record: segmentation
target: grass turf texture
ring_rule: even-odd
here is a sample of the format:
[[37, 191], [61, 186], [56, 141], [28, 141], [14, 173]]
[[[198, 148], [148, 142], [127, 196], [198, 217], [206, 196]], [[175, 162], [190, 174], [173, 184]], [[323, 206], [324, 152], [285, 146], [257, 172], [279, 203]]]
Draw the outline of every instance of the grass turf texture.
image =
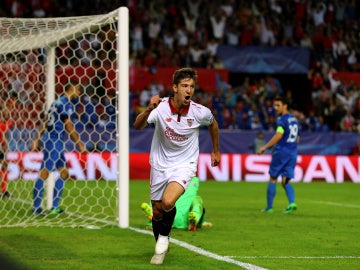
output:
[[[172, 237], [221, 256], [228, 256], [235, 260], [269, 269], [359, 269], [360, 261], [359, 239], [360, 207], [359, 203], [360, 185], [349, 183], [340, 184], [314, 183], [293, 183], [299, 208], [294, 214], [284, 216], [283, 211], [288, 203], [283, 190], [278, 183], [273, 215], [259, 212], [265, 205], [266, 183], [226, 183], [210, 181], [200, 184], [200, 193], [203, 197], [207, 211], [207, 220], [213, 222], [213, 227], [190, 232], [179, 230], [172, 230]], [[97, 229], [44, 227], [46, 226], [22, 228], [18, 227], [2, 228], [0, 236], [0, 255], [2, 266], [7, 259], [13, 263], [10, 268], [30, 269], [152, 269], [156, 267], [149, 264], [154, 248], [154, 236], [129, 229], [122, 229], [110, 225]], [[242, 269], [240, 266], [206, 257], [170, 242], [170, 251], [161, 267], [163, 269]], [[130, 227], [144, 229], [147, 221], [140, 209], [141, 202], [148, 201], [148, 181], [130, 181]], [[68, 218], [61, 215], [56, 217], [61, 224], [61, 218]]]

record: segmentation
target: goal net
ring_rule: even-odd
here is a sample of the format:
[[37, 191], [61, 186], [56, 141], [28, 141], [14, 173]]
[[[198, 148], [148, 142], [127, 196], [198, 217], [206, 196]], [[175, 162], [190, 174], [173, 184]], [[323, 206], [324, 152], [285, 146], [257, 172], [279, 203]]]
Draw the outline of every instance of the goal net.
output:
[[[119, 112], [118, 108], [119, 26], [120, 9], [107, 14], [90, 16], [58, 18], [26, 19], [22, 18], [0, 18], [0, 84], [1, 124], [9, 120], [10, 126], [5, 135], [8, 148], [6, 152], [2, 146], [7, 163], [2, 163], [0, 177], [8, 180], [2, 182], [2, 195], [0, 205], [0, 227], [25, 226], [94, 227], [119, 225], [119, 169], [118, 146]], [[60, 201], [60, 207], [66, 211], [60, 214], [33, 215], [33, 191], [43, 156], [42, 151], [32, 151], [31, 145], [35, 138], [52, 102], [64, 94], [65, 86], [69, 80], [79, 82], [81, 86], [81, 96], [73, 102], [75, 110], [70, 118], [81, 140], [87, 148], [87, 153], [80, 154], [76, 145], [68, 136], [64, 145], [65, 157], [70, 176], [66, 181]], [[41, 206], [47, 214], [52, 207], [54, 184], [60, 172], [54, 171], [45, 182], [44, 194]], [[128, 42], [126, 35], [122, 41]]]

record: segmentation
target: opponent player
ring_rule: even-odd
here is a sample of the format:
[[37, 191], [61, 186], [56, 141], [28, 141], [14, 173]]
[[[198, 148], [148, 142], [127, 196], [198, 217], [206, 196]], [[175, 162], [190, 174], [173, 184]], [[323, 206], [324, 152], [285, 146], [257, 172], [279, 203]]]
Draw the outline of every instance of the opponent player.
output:
[[297, 145], [300, 138], [298, 133], [299, 131], [299, 124], [295, 116], [289, 113], [288, 108], [289, 105], [287, 100], [283, 97], [279, 96], [274, 99], [274, 107], [278, 116], [276, 132], [272, 138], [262, 147], [258, 150], [257, 154], [262, 154], [269, 148], [274, 147], [269, 170], [270, 178], [267, 189], [267, 206], [262, 212], [273, 213], [273, 203], [276, 192], [276, 182], [278, 177], [281, 176], [282, 181], [282, 185], [285, 190], [289, 203], [284, 212], [286, 214], [294, 212], [297, 208], [297, 204], [295, 202], [295, 196], [293, 187], [289, 182], [294, 177], [294, 173], [297, 157]]
[[[183, 229], [187, 229], [190, 231], [196, 231], [197, 228], [206, 227], [210, 227], [213, 225], [209, 222], [205, 221], [205, 210], [202, 197], [198, 195], [199, 185], [199, 180], [197, 177], [193, 177], [188, 187], [184, 193], [176, 202], [175, 205], [177, 210], [172, 228]], [[147, 226], [152, 226], [152, 210], [149, 204], [144, 202], [141, 204], [141, 208], [144, 212], [149, 220]]]
[[7, 105], [7, 102], [3, 101], [3, 102], [0, 106], [0, 163], [1, 169], [0, 167], [1, 187], [2, 197], [10, 197], [10, 194], [7, 189], [8, 173], [7, 168], [8, 170], [8, 163], [6, 157], [6, 156], [8, 149], [8, 142], [6, 134], [8, 130], [9, 130], [11, 126], [10, 117], [10, 113], [9, 109]]
[[141, 113], [137, 117], [134, 123], [135, 129], [139, 130], [144, 128], [148, 124], [155, 124], [155, 129], [151, 147], [150, 156], [151, 171], [150, 180], [150, 188], [153, 216], [152, 224], [154, 236], [156, 240], [155, 253], [150, 262], [152, 264], [162, 264], [165, 256], [168, 250], [170, 232], [173, 224], [176, 213], [175, 203], [184, 192], [188, 186], [189, 182], [196, 173], [199, 153], [199, 128], [202, 126], [208, 126], [213, 148], [211, 155], [211, 162], [212, 166], [217, 166], [220, 161], [219, 138], [218, 124], [210, 110], [204, 106], [191, 101], [197, 80], [197, 75], [195, 70], [190, 68], [185, 68], [174, 71], [173, 79], [173, 97], [160, 98], [158, 95], [151, 97], [148, 107]]
[[71, 121], [71, 116], [75, 111], [74, 104], [72, 100], [79, 97], [81, 85], [76, 82], [70, 81], [65, 87], [65, 92], [64, 96], [60, 97], [53, 102], [49, 109], [46, 119], [40, 128], [37, 138], [33, 141], [32, 148], [34, 152], [37, 148], [38, 149], [40, 137], [42, 136], [43, 146], [43, 152], [44, 156], [41, 165], [38, 178], [35, 182], [33, 193], [33, 215], [39, 215], [44, 214], [42, 207], [41, 209], [42, 198], [44, 190], [44, 181], [48, 178], [50, 171], [58, 170], [59, 176], [55, 182], [52, 209], [50, 210], [50, 214], [58, 214], [64, 212], [59, 206], [59, 202], [64, 188], [64, 180], [68, 179], [69, 175], [64, 155], [64, 136], [67, 131], [70, 137], [78, 146], [81, 153], [85, 153], [86, 149], [82, 142], [81, 142]]

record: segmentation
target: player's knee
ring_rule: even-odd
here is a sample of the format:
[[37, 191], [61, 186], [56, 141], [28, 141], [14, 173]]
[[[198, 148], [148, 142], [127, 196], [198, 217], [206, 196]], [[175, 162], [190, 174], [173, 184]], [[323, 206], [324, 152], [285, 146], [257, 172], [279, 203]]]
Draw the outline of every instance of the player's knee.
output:
[[161, 209], [155, 208], [153, 208], [153, 217], [157, 220], [158, 220], [162, 218], [162, 213]]
[[282, 181], [282, 186], [285, 187], [285, 185], [289, 183], [290, 179], [291, 178], [283, 178]]
[[172, 200], [170, 200], [165, 197], [164, 199], [163, 197], [162, 204], [162, 210], [166, 210], [165, 211], [169, 210], [173, 208], [175, 204]]
[[277, 178], [272, 176], [270, 176], [269, 182], [276, 183], [277, 182]]

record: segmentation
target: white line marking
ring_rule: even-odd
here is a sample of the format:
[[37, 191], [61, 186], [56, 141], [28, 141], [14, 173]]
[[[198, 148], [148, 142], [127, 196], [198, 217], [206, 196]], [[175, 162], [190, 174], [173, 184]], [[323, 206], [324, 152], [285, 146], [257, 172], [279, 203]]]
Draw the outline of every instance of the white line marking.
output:
[[[248, 270], [268, 270], [265, 268], [260, 267], [251, 264], [238, 261], [231, 258], [227, 256], [222, 256], [205, 250], [189, 244], [178, 240], [173, 238], [169, 238], [171, 242], [189, 250], [204, 256], [221, 261], [222, 261], [240, 266]], [[100, 219], [89, 217], [66, 211], [67, 215], [97, 222], [101, 222], [108, 225], [113, 225], [117, 226], [118, 224], [116, 222]], [[129, 229], [144, 234], [153, 235], [151, 231], [135, 228], [130, 226]], [[28, 205], [30, 202], [19, 199], [16, 200]], [[93, 225], [85, 225], [81, 227], [88, 228]]]
[[[173, 238], [170, 238], [170, 242], [174, 243], [182, 247], [199, 254], [207, 257], [221, 261], [222, 261], [240, 266], [248, 270], [266, 270], [268, 269], [264, 268], [254, 265], [247, 263], [241, 262], [233, 259], [228, 256], [222, 256], [205, 250], [195, 246], [189, 244], [178, 240]], [[130, 227], [129, 228], [129, 229], [142, 233], [152, 235], [152, 232], [151, 232], [141, 229]]]
[[255, 259], [360, 259], [360, 256], [227, 256], [230, 258], [236, 258]]
[[331, 205], [336, 206], [343, 207], [356, 208], [360, 208], [360, 205], [346, 204], [339, 203], [327, 201], [311, 201], [313, 202], [321, 204]]

